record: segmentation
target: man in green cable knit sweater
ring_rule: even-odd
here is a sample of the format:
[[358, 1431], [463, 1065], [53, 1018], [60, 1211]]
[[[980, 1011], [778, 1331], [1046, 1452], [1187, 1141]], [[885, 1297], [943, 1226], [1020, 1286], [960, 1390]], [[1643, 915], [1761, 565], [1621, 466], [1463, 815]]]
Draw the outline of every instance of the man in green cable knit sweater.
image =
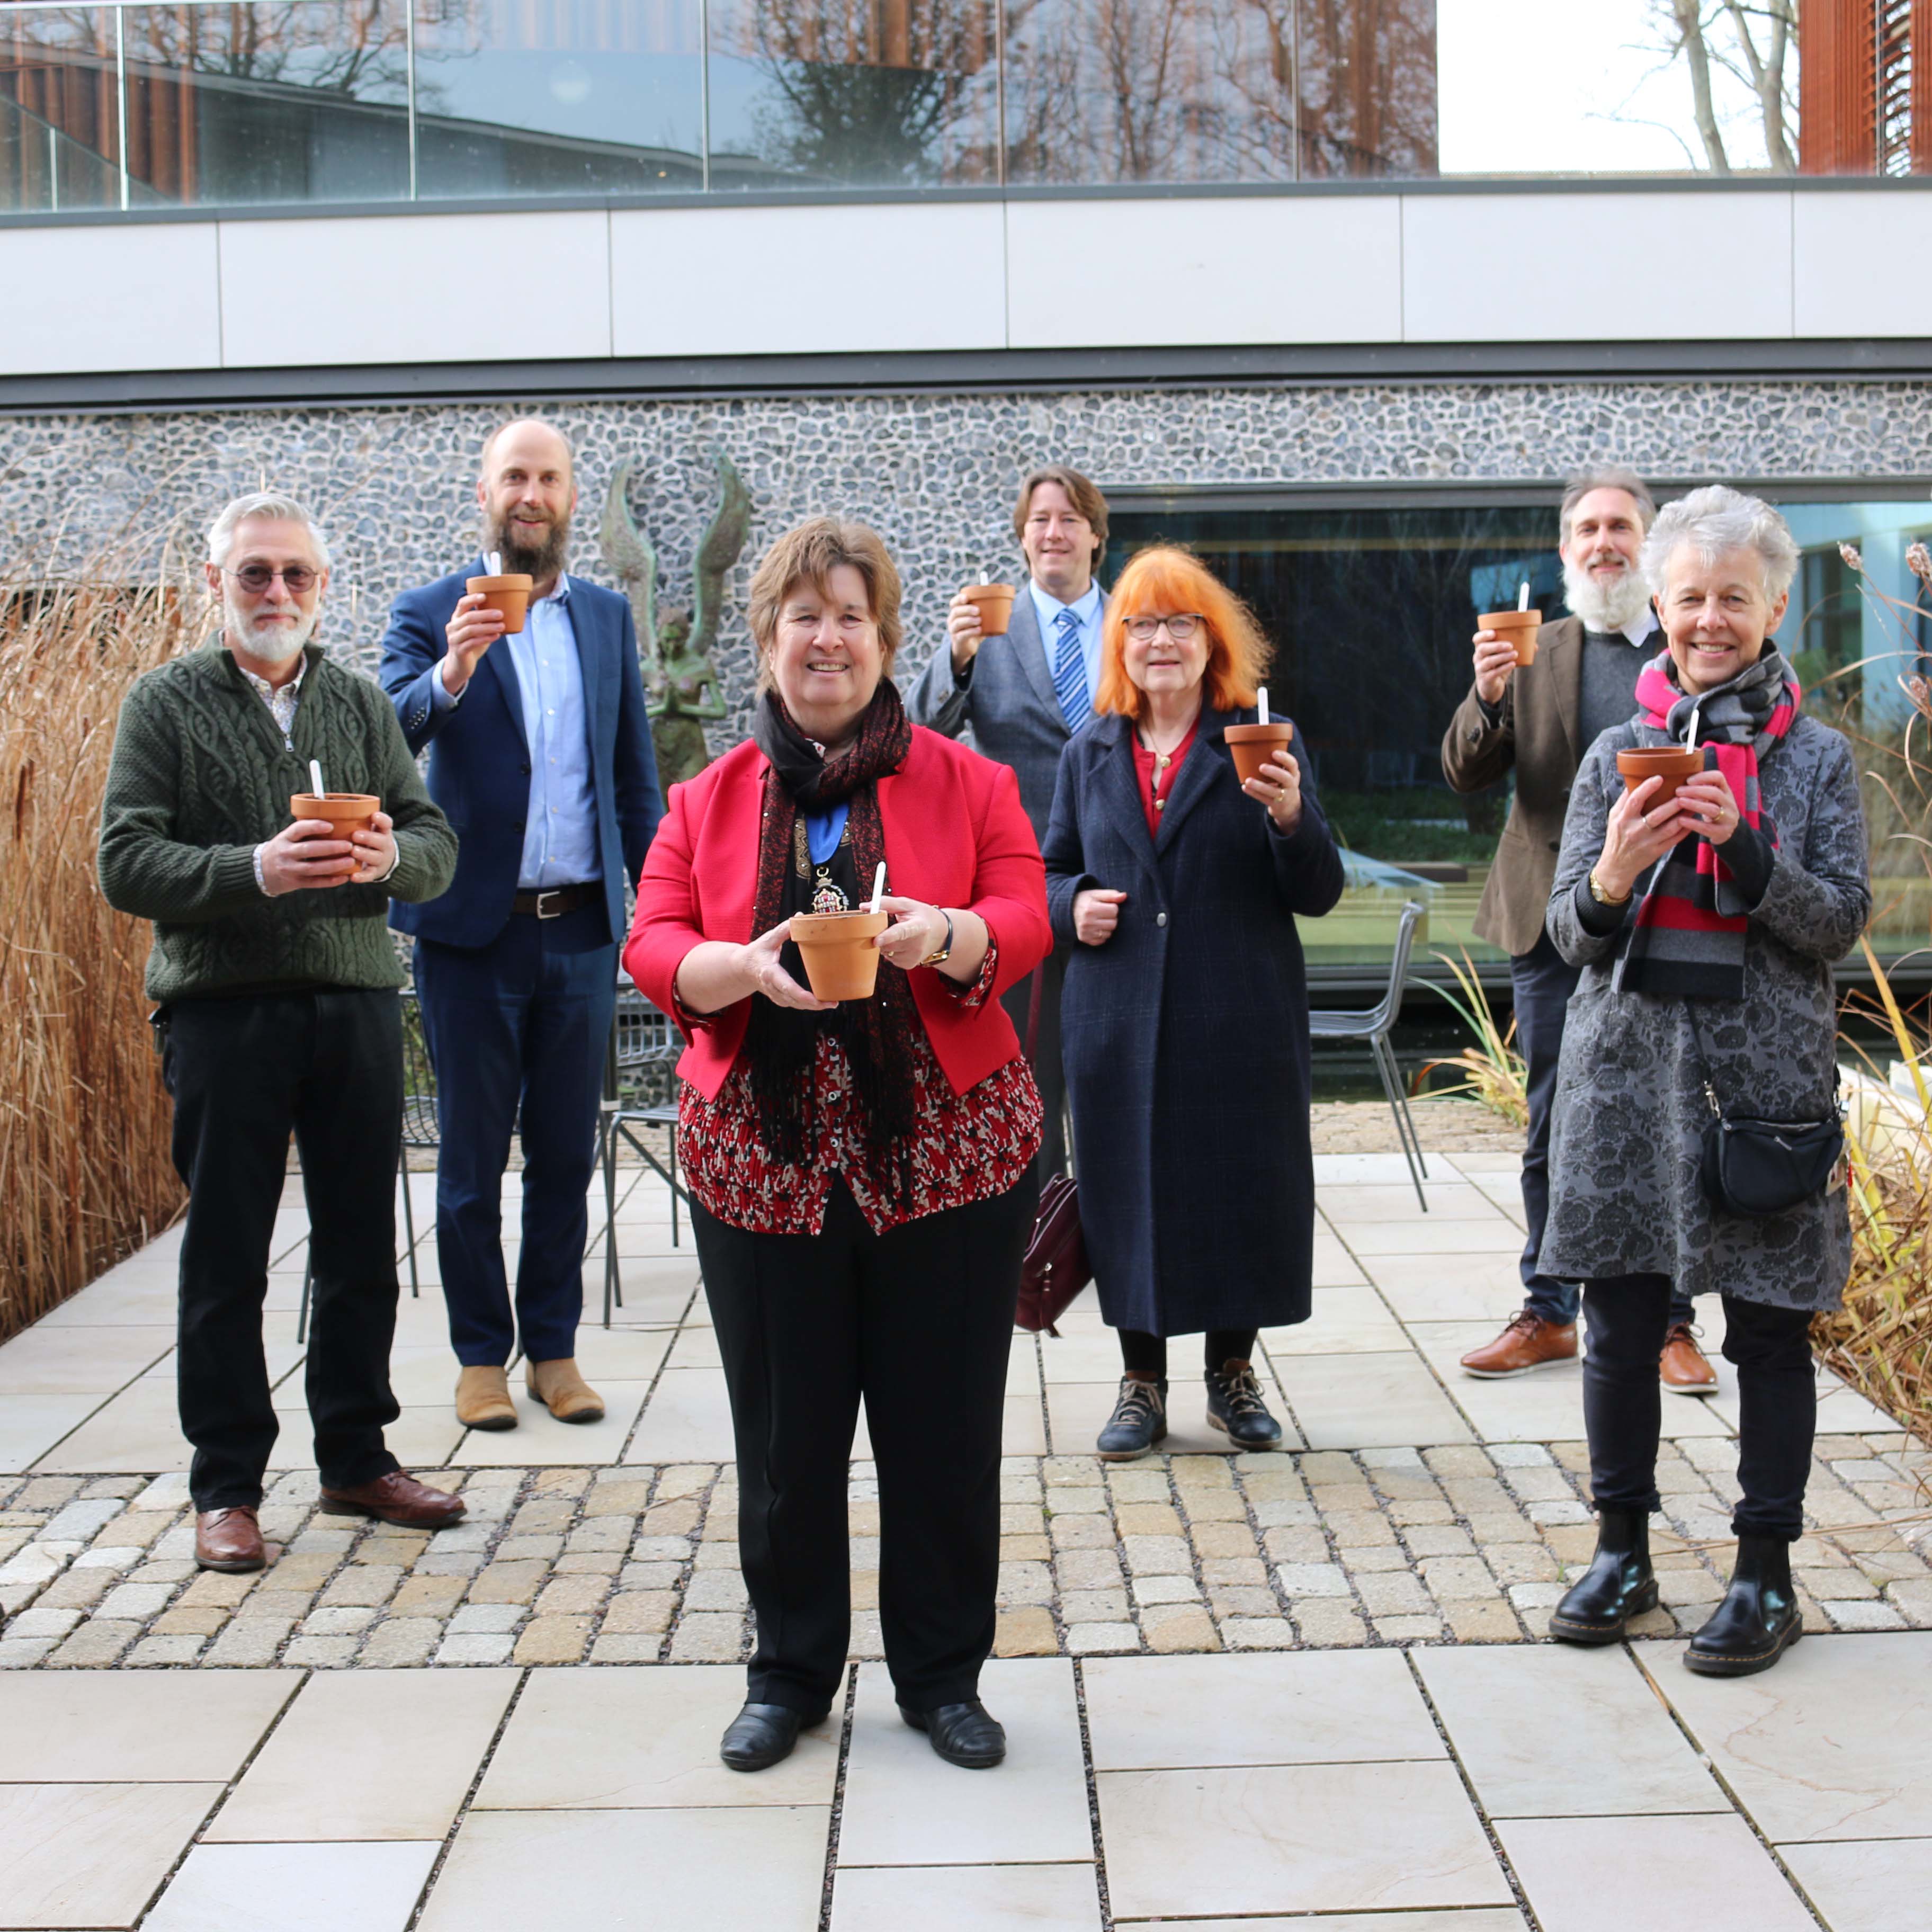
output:
[[[325, 1510], [435, 1528], [462, 1516], [461, 1502], [402, 1473], [382, 1435], [399, 1413], [388, 1376], [398, 1296], [394, 1210], [402, 1096], [400, 968], [386, 925], [389, 901], [433, 899], [454, 876], [457, 838], [424, 788], [390, 704], [376, 685], [332, 662], [312, 641], [329, 573], [326, 540], [308, 512], [290, 498], [265, 493], [231, 502], [210, 530], [206, 577], [221, 610], [221, 631], [206, 645], [139, 679], [122, 704], [104, 805], [98, 862], [103, 893], [116, 909], [154, 922], [146, 975], [175, 1107], [172, 1157], [191, 1193], [181, 1251], [178, 1388], [202, 1568], [259, 1570], [266, 1559], [256, 1514], [278, 1425], [265, 1364], [260, 1318], [291, 1132], [299, 1149], [310, 1225], [314, 1300], [305, 1382]], [[371, 826], [341, 841], [324, 820], [291, 822], [291, 795], [310, 791], [312, 759], [331, 792], [371, 794], [382, 802]]]

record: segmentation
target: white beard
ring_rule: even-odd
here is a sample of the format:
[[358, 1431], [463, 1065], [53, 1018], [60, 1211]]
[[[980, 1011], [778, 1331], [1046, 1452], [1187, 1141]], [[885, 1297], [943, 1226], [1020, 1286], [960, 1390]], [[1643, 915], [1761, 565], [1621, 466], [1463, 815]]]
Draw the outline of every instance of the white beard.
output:
[[1569, 610], [1580, 619], [1588, 630], [1601, 634], [1615, 634], [1640, 622], [1650, 601], [1642, 579], [1634, 568], [1627, 568], [1620, 577], [1605, 583], [1589, 575], [1586, 567], [1579, 569], [1565, 561], [1562, 568], [1565, 598]]
[[291, 660], [310, 641], [320, 616], [319, 608], [299, 614], [293, 626], [273, 625], [265, 628], [258, 636], [254, 620], [230, 598], [224, 598], [224, 628], [230, 644], [257, 662], [279, 667]]

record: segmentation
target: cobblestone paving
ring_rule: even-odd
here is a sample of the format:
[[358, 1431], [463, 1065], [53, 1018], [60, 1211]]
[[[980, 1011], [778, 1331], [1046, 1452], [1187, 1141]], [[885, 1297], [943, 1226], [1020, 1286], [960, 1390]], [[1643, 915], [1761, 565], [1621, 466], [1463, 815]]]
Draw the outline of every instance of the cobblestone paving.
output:
[[[232, 1576], [195, 1570], [183, 1477], [32, 1477], [0, 1486], [0, 1666], [22, 1667], [500, 1665], [735, 1660], [748, 1638], [736, 1540], [736, 1491], [728, 1467], [682, 1466], [448, 1471], [429, 1478], [466, 1496], [470, 1520], [434, 1537], [318, 1514], [313, 1474], [284, 1475], [264, 1504], [263, 1528], [283, 1552], [264, 1573]], [[1082, 1457], [1010, 1458], [1004, 1468], [998, 1652], [1006, 1655], [1210, 1651], [1537, 1639], [1570, 1565], [1592, 1549], [1580, 1443], [1220, 1456], [1180, 1455], [1106, 1469]], [[1808, 1503], [1819, 1528], [1794, 1552], [1809, 1628], [1864, 1631], [1932, 1627], [1932, 1566], [1884, 1517], [1911, 1517], [1922, 1504], [1926, 1454], [1892, 1435], [1821, 1438]], [[1656, 1538], [1664, 1603], [1636, 1631], [1664, 1636], [1695, 1625], [1720, 1594], [1719, 1570], [1699, 1544], [1726, 1538], [1736, 1446], [1726, 1438], [1666, 1444], [1659, 1474], [1666, 1514]], [[854, 1465], [850, 1490], [855, 1654], [878, 1657], [876, 1484], [864, 1463]]]

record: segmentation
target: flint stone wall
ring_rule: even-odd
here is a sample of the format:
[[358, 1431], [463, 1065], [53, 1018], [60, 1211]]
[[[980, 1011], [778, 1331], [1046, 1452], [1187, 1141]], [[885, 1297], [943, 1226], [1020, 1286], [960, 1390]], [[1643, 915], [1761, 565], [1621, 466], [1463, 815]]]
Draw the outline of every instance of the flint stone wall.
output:
[[475, 458], [487, 431], [512, 414], [539, 412], [560, 422], [577, 444], [580, 495], [571, 568], [604, 582], [596, 533], [614, 466], [632, 461], [632, 510], [659, 552], [661, 603], [688, 604], [692, 554], [717, 499], [706, 448], [728, 450], [755, 500], [752, 538], [729, 582], [718, 653], [734, 716], [711, 731], [714, 754], [742, 735], [752, 655], [742, 614], [752, 568], [774, 536], [808, 514], [853, 514], [877, 525], [891, 546], [906, 584], [904, 682], [942, 636], [944, 608], [958, 583], [1019, 571], [1009, 520], [1016, 478], [1035, 461], [1067, 461], [1110, 486], [1410, 484], [1549, 478], [1606, 457], [1654, 476], [1777, 479], [1915, 476], [1932, 461], [1932, 383], [1722, 380], [1272, 388], [658, 400], [388, 405], [15, 417], [0, 423], [0, 568], [74, 569], [103, 544], [131, 531], [136, 569], [152, 571], [197, 557], [200, 530], [225, 499], [266, 486], [288, 489], [316, 510], [335, 552], [323, 639], [350, 661], [371, 669], [392, 596], [458, 566], [476, 547]]

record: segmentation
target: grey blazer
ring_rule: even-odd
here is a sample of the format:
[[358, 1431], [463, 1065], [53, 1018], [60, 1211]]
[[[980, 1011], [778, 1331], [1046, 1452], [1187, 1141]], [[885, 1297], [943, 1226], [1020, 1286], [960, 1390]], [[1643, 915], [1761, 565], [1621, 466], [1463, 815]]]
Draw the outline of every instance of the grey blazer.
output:
[[962, 683], [954, 676], [950, 640], [942, 640], [905, 700], [913, 721], [956, 739], [970, 726], [976, 746], [986, 755], [1015, 770], [1024, 808], [1038, 838], [1044, 838], [1049, 820], [1061, 752], [1070, 737], [1048, 670], [1030, 587], [1022, 584], [1015, 600], [1008, 633], [985, 639]]

